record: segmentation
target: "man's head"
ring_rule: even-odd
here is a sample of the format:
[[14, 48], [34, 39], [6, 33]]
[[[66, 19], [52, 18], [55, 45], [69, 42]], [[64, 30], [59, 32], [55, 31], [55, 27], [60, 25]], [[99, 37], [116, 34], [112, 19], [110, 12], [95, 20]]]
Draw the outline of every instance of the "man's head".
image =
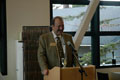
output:
[[63, 33], [64, 27], [64, 22], [62, 18], [63, 17], [57, 16], [53, 19], [52, 25], [52, 29], [57, 36], [61, 35]]

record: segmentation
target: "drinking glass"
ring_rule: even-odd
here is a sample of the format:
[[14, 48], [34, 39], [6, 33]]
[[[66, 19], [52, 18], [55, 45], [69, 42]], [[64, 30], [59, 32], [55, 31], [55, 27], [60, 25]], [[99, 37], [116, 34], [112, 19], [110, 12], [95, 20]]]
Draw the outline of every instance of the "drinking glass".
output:
[[61, 58], [63, 68], [64, 67], [66, 66], [66, 59], [65, 58]]

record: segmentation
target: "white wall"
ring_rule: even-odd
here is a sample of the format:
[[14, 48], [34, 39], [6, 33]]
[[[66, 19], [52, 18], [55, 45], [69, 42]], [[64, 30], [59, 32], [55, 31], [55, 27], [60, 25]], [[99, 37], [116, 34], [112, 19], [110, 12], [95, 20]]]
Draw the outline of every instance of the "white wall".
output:
[[16, 40], [20, 39], [19, 38], [20, 31], [21, 33], [22, 31], [22, 27], [25, 26], [49, 26], [50, 22], [50, 15], [49, 4], [49, 0], [6, 0], [7, 10], [7, 49], [8, 61], [7, 59], [8, 63], [8, 74], [9, 75], [5, 76], [5, 80], [17, 80], [16, 75]]

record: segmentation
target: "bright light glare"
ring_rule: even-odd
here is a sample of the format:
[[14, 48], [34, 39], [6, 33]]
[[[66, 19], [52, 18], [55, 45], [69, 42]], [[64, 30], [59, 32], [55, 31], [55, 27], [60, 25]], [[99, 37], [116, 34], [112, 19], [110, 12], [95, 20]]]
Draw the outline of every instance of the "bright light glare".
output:
[[[53, 9], [63, 9], [64, 7], [64, 5], [60, 4], [53, 4]], [[69, 5], [69, 8], [72, 8], [72, 5]]]

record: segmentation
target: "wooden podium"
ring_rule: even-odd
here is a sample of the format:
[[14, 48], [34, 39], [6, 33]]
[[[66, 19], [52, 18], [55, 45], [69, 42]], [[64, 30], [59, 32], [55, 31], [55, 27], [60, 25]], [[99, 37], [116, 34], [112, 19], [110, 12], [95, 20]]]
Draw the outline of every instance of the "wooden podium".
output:
[[[79, 71], [79, 67], [71, 67], [63, 68], [55, 67], [49, 71], [49, 75], [45, 76], [44, 75], [44, 80], [81, 80], [81, 73]], [[84, 67], [84, 69], [86, 72], [88, 76], [86, 77], [83, 72], [83, 80], [96, 80], [96, 73], [95, 66], [91, 65]]]

